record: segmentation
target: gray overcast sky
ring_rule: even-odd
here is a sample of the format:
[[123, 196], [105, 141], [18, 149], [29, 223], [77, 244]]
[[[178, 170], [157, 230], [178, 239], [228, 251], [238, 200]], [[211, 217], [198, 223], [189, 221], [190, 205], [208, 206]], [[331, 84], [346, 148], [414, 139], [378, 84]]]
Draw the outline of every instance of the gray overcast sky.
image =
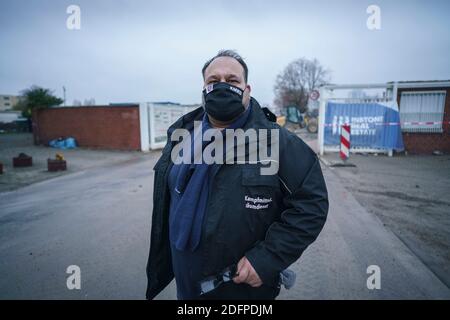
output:
[[[98, 103], [138, 101], [172, 101], [184, 103], [200, 102], [202, 84], [201, 69], [205, 61], [222, 48], [236, 49], [246, 60], [249, 66], [249, 81], [253, 89], [252, 95], [261, 103], [272, 103], [274, 81], [278, 73], [291, 61], [298, 57], [317, 58], [324, 65], [332, 70], [332, 82], [337, 83], [353, 83], [384, 82], [394, 80], [421, 80], [450, 79], [450, 1], [375, 0], [335, 1], [264, 1], [179, 1], [128, 1], [104, 0], [74, 1], [38, 0], [34, 1], [12, 0], [0, 0], [0, 93], [15, 94], [33, 84], [53, 89], [58, 96], [62, 96], [62, 85], [67, 87], [67, 103], [94, 97]], [[381, 30], [371, 31], [366, 28], [367, 8], [371, 3], [381, 7]], [[72, 3], [81, 7], [81, 30], [66, 29], [67, 8]]]

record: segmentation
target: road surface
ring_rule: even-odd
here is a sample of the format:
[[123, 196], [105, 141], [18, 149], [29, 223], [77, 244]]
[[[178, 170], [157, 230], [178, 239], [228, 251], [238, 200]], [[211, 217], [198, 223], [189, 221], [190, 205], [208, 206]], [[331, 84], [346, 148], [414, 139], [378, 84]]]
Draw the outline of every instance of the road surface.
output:
[[[0, 299], [144, 299], [146, 283], [145, 267], [148, 254], [151, 220], [153, 169], [158, 153], [102, 167], [91, 168], [34, 184], [11, 192], [0, 193]], [[363, 299], [394, 298], [419, 299], [450, 298], [450, 291], [420, 260], [373, 215], [368, 213], [341, 184], [338, 177], [324, 166], [324, 172], [330, 196], [330, 210], [328, 220], [319, 238], [291, 268], [297, 272], [297, 283], [291, 290], [282, 290], [279, 299]], [[67, 276], [66, 270], [69, 265], [78, 265], [81, 270], [81, 289], [69, 290], [66, 285]], [[368, 276], [366, 272], [368, 265], [378, 265], [381, 271], [381, 289], [369, 290], [365, 284]], [[156, 298], [161, 299], [175, 299], [175, 289], [173, 283]]]

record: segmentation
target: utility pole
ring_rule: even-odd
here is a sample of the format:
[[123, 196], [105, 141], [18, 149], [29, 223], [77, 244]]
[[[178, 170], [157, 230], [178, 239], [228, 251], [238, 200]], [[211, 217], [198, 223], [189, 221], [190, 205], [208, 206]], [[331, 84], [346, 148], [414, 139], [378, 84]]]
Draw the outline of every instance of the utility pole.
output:
[[63, 88], [63, 92], [64, 106], [66, 106], [66, 90], [65, 86], [61, 87]]

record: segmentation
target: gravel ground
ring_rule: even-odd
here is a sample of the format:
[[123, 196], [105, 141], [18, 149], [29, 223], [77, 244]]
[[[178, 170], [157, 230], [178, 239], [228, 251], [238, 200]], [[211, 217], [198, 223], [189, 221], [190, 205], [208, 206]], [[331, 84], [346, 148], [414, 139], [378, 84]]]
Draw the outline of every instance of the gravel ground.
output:
[[[151, 169], [161, 153], [151, 152], [146, 158], [130, 160], [126, 164], [118, 163], [81, 170], [75, 173], [32, 184], [14, 191], [0, 193], [0, 299], [143, 299], [147, 281], [145, 271], [149, 247], [151, 224], [153, 173]], [[376, 216], [366, 211], [345, 188], [341, 188], [341, 182], [332, 169], [324, 167], [324, 174], [330, 194], [330, 212], [324, 229], [317, 240], [291, 268], [297, 273], [297, 281], [291, 290], [283, 289], [278, 299], [449, 299], [450, 291], [398, 238], [385, 228]], [[371, 265], [380, 266], [381, 289], [371, 290], [367, 287], [367, 268]], [[77, 265], [81, 271], [81, 289], [69, 290], [67, 286], [69, 275], [66, 270], [71, 265]], [[177, 296], [173, 283], [159, 295], [157, 299], [173, 299]]]
[[[10, 298], [30, 297], [37, 298], [141, 298], [145, 285], [144, 269], [148, 246], [149, 221], [151, 209], [152, 164], [156, 161], [158, 153], [150, 153], [80, 149], [62, 151], [68, 162], [68, 171], [58, 173], [46, 172], [46, 159], [54, 156], [58, 149], [32, 145], [32, 136], [28, 134], [0, 135], [0, 160], [5, 166], [5, 173], [0, 176], [0, 204], [2, 235], [0, 274], [10, 274], [0, 282], [0, 291]], [[330, 192], [332, 210], [325, 229], [318, 240], [293, 267], [300, 273], [297, 289], [282, 293], [280, 299], [317, 298], [432, 298], [448, 296], [450, 251], [449, 217], [450, 201], [446, 198], [450, 181], [450, 156], [377, 156], [351, 155], [351, 161], [356, 167], [337, 168], [325, 167], [324, 172]], [[85, 272], [86, 290], [76, 293], [65, 290], [65, 265], [79, 262]], [[368, 292], [365, 286], [365, 267], [370, 264], [381, 265], [383, 272], [383, 289], [379, 292]], [[21, 151], [33, 156], [34, 164], [33, 168], [12, 168], [11, 161]], [[301, 130], [295, 130], [298, 135], [315, 150], [317, 146], [316, 136]], [[161, 294], [159, 298], [174, 298], [173, 285]], [[337, 154], [326, 154], [324, 162], [338, 161]], [[75, 174], [35, 184], [35, 182], [76, 172]], [[126, 274], [117, 277], [129, 261]], [[391, 237], [384, 227], [396, 234]]]
[[[149, 155], [138, 151], [104, 150], [97, 149], [81, 148], [62, 150], [44, 146], [34, 146], [32, 134], [26, 133], [9, 133], [7, 134], [0, 134], [0, 162], [3, 163], [3, 169], [4, 173], [0, 176], [0, 192], [11, 191], [30, 184], [59, 176], [76, 172], [85, 169], [98, 166], [127, 161], [148, 156]], [[67, 161], [67, 171], [47, 172], [47, 158], [54, 158], [57, 152], [62, 153]], [[33, 167], [15, 168], [12, 165], [12, 158], [17, 156], [22, 152], [33, 157]]]
[[[328, 168], [338, 175], [345, 188], [353, 194], [356, 199], [365, 209], [374, 214], [415, 254], [430, 268], [441, 281], [450, 287], [450, 200], [448, 193], [450, 182], [450, 155], [437, 156], [427, 155], [397, 155], [390, 157], [385, 155], [351, 154], [349, 162], [356, 167], [334, 167]], [[311, 134], [304, 129], [293, 130], [314, 150], [318, 153], [317, 135]], [[337, 153], [329, 153], [324, 155], [324, 162], [329, 164], [342, 163]]]
[[[381, 221], [403, 241], [446, 285], [450, 287], [450, 201], [448, 194], [450, 183], [450, 155], [436, 156], [400, 156], [388, 157], [384, 155], [352, 155], [349, 161], [357, 167], [345, 167], [331, 168], [340, 178], [344, 187], [352, 193], [360, 204], [379, 217]], [[338, 162], [338, 154], [325, 154], [324, 159], [329, 163]]]

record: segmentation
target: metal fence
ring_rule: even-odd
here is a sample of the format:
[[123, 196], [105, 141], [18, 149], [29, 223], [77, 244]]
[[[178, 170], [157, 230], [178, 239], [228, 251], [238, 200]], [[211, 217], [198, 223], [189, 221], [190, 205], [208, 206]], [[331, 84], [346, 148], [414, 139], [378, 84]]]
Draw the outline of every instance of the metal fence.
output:
[[[344, 103], [349, 104], [374, 103], [388, 103], [393, 101], [396, 94], [396, 89], [392, 91], [393, 87], [385, 84], [371, 84], [369, 85], [335, 85], [325, 86], [321, 88], [319, 114], [319, 132], [318, 136], [319, 144], [319, 150], [320, 154], [327, 152], [339, 152], [340, 148], [339, 145], [325, 145], [324, 134], [325, 127], [331, 125], [326, 123], [325, 122], [325, 116], [327, 104], [330, 102]], [[341, 97], [335, 96], [334, 91], [338, 90], [352, 90], [355, 89], [374, 89], [383, 90], [383, 96], [379, 97], [345, 97]], [[350, 151], [352, 153], [387, 153], [390, 157], [393, 153], [393, 150], [370, 147], [365, 147], [352, 145]]]
[[400, 109], [400, 115], [402, 131], [407, 132], [442, 132], [443, 128], [442, 125], [443, 120], [446, 95], [445, 91], [419, 91], [414, 92], [401, 92]]

